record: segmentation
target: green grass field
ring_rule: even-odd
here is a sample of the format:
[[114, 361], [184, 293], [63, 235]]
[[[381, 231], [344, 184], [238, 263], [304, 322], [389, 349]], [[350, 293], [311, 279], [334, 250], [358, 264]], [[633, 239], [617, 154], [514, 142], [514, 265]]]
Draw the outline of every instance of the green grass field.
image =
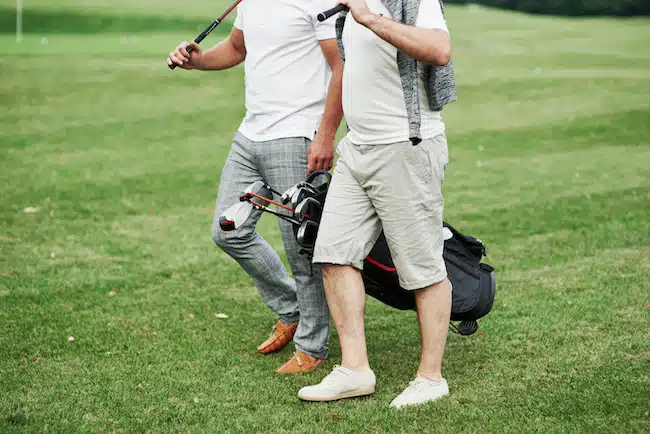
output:
[[[465, 7], [447, 7], [457, 73], [458, 101], [445, 110], [451, 161], [444, 186], [446, 220], [462, 231], [480, 237], [488, 246], [487, 262], [497, 267], [497, 299], [492, 313], [480, 322], [480, 333], [471, 337], [449, 336], [443, 371], [451, 386], [451, 397], [419, 408], [391, 411], [387, 406], [412, 378], [418, 363], [419, 339], [415, 313], [393, 310], [369, 298], [366, 319], [370, 357], [379, 381], [373, 397], [327, 404], [300, 403], [296, 390], [319, 380], [341, 358], [337, 337], [332, 331], [331, 357], [322, 371], [291, 378], [277, 376], [273, 370], [290, 357], [291, 348], [265, 358], [254, 351], [275, 321], [246, 274], [211, 242], [210, 230], [219, 174], [232, 137], [244, 113], [242, 68], [216, 73], [187, 73], [166, 68], [165, 56], [180, 40], [193, 38], [228, 2], [152, 0], [25, 0], [25, 40], [15, 43], [13, 0], [0, 0], [0, 404], [0, 432], [650, 432], [650, 44], [650, 21], [535, 17]], [[265, 216], [258, 229], [281, 252], [278, 224]], [[228, 31], [226, 23], [205, 44], [215, 43]], [[229, 314], [227, 321], [215, 318], [216, 312]]]

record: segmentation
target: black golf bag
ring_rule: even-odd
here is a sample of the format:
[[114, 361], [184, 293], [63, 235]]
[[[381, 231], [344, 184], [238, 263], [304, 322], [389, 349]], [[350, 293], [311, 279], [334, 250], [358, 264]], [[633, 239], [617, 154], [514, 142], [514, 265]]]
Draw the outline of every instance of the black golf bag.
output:
[[[456, 330], [465, 336], [474, 333], [478, 328], [477, 320], [488, 314], [492, 310], [496, 289], [496, 281], [493, 267], [481, 260], [486, 254], [486, 248], [482, 242], [474, 237], [463, 234], [446, 222], [443, 222], [446, 234], [443, 253], [449, 279], [452, 285], [452, 298], [451, 321], [461, 321]], [[392, 307], [402, 310], [415, 310], [415, 298], [413, 292], [401, 288], [385, 237], [382, 232], [375, 245], [364, 261], [364, 268], [362, 274], [366, 292], [370, 296]], [[328, 172], [315, 172], [304, 182], [314, 187], [312, 193], [306, 192], [300, 197], [283, 197], [283, 201], [292, 202], [296, 209], [295, 216], [301, 224], [294, 224], [294, 233], [305, 254], [311, 258], [321, 216], [331, 176]], [[310, 202], [305, 206], [299, 206], [303, 202]], [[315, 199], [307, 201], [307, 196]]]
[[[444, 227], [451, 231], [452, 237], [444, 241], [443, 255], [449, 279], [452, 284], [452, 304], [451, 321], [475, 321], [489, 313], [493, 304], [496, 288], [496, 283], [493, 266], [480, 262], [486, 251], [485, 246], [478, 240], [470, 236], [464, 235], [447, 223], [443, 222]], [[404, 290], [400, 287], [397, 273], [392, 261], [386, 240], [382, 233], [364, 263], [363, 277], [367, 294], [383, 302], [388, 305], [402, 310], [415, 309], [415, 299], [413, 291]]]

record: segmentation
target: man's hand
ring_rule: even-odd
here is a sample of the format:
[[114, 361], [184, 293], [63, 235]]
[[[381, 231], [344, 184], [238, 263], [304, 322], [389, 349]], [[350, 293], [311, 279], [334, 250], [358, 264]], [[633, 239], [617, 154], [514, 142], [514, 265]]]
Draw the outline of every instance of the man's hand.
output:
[[368, 7], [365, 0], [338, 0], [337, 4], [341, 4], [347, 6], [352, 14], [355, 20], [360, 24], [366, 26], [375, 16]]
[[[187, 42], [183, 41], [176, 49], [176, 50], [170, 53], [167, 62], [170, 67], [173, 64], [187, 70], [196, 69], [200, 69], [201, 61], [202, 63], [203, 54], [199, 45], [194, 42]], [[187, 48], [189, 46], [193, 47], [191, 53], [188, 53]]]
[[308, 161], [308, 175], [317, 170], [328, 170], [332, 168], [334, 157], [334, 140], [324, 138], [324, 136], [317, 134], [314, 140], [309, 147], [307, 151]]

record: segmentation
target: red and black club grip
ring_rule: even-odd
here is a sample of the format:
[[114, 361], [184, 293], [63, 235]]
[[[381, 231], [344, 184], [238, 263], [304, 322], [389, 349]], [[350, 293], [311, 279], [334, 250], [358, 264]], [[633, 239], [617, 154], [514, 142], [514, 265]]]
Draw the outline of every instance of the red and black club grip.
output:
[[224, 216], [220, 216], [219, 220], [220, 228], [224, 231], [231, 231], [235, 229], [235, 224], [233, 220], [231, 220]]
[[343, 11], [347, 11], [348, 10], [347, 6], [340, 4], [330, 9], [319, 14], [318, 14], [317, 18], [319, 22], [322, 22], [339, 13]]

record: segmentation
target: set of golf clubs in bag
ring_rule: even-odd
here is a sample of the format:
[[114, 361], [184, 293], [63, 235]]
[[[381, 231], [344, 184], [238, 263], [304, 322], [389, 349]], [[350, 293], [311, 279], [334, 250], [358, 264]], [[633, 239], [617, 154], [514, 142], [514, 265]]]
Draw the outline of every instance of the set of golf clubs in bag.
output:
[[[247, 188], [240, 197], [240, 202], [227, 209], [219, 218], [220, 229], [226, 231], [232, 231], [244, 226], [254, 210], [270, 213], [291, 223], [295, 238], [303, 253], [311, 261], [331, 177], [330, 173], [325, 171], [315, 171], [305, 180], [280, 193], [262, 181], [257, 181]], [[481, 261], [486, 254], [486, 247], [479, 239], [463, 234], [447, 223], [443, 222], [444, 243], [443, 256], [452, 288], [452, 298], [451, 321], [461, 321], [457, 326], [450, 321], [450, 329], [463, 335], [471, 335], [478, 330], [478, 320], [491, 312], [497, 286], [493, 267]], [[391, 258], [389, 247], [382, 232], [371, 251], [365, 259], [362, 274], [365, 290], [368, 295], [391, 307], [402, 310], [416, 310], [414, 292], [406, 290], [400, 286], [397, 271]]]

